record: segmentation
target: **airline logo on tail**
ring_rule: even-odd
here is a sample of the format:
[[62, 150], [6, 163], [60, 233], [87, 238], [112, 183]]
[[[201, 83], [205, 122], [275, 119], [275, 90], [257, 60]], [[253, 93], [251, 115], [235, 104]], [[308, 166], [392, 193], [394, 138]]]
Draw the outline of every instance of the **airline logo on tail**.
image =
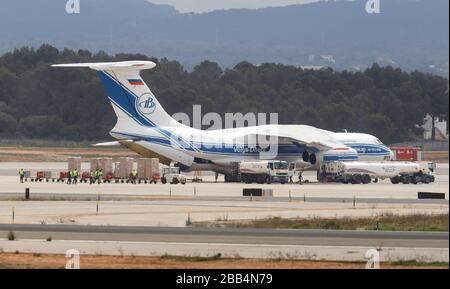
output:
[[151, 114], [155, 111], [156, 107], [155, 101], [153, 95], [152, 95], [149, 93], [144, 93], [146, 94], [142, 94], [136, 101], [136, 107], [138, 111], [145, 115], [147, 115]]

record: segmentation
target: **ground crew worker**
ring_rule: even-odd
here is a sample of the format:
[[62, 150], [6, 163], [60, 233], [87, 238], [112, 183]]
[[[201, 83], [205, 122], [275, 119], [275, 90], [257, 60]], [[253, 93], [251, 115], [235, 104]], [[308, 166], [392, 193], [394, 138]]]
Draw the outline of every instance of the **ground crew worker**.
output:
[[24, 181], [24, 179], [25, 173], [23, 169], [21, 169], [19, 170], [20, 182], [23, 183]]
[[73, 184], [77, 184], [78, 178], [78, 171], [79, 170], [75, 169], [73, 171], [73, 177], [72, 175], [73, 179]]
[[92, 172], [91, 171], [90, 178], [90, 184], [91, 184], [95, 183], [97, 172], [97, 170], [96, 170]]
[[102, 169], [101, 168], [98, 172], [98, 184], [100, 184], [101, 180], [101, 179], [103, 175]]
[[302, 175], [303, 173], [301, 170], [299, 173], [299, 179], [298, 183], [301, 185], [302, 185], [303, 179]]
[[71, 184], [72, 182], [72, 170], [69, 170], [67, 174], [67, 178], [68, 178], [67, 184]]
[[98, 179], [99, 175], [99, 171], [100, 170], [96, 169], [93, 174], [93, 183], [96, 183]]
[[138, 174], [137, 170], [133, 169], [131, 172], [131, 178], [133, 183], [135, 184], [138, 176]]

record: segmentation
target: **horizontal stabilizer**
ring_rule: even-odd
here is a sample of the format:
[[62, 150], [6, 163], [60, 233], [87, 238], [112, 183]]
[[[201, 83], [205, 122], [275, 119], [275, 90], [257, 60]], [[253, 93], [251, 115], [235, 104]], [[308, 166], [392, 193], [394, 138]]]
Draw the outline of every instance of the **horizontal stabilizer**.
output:
[[122, 146], [121, 142], [133, 142], [132, 140], [123, 140], [121, 141], [117, 141], [101, 143], [94, 144], [91, 146], [96, 147], [118, 147]]
[[153, 62], [149, 61], [125, 61], [123, 62], [114, 62], [92, 63], [83, 63], [61, 64], [56, 64], [51, 67], [67, 67], [71, 68], [86, 67], [99, 71], [112, 70], [138, 70], [138, 71], [142, 70], [151, 69], [157, 65]]

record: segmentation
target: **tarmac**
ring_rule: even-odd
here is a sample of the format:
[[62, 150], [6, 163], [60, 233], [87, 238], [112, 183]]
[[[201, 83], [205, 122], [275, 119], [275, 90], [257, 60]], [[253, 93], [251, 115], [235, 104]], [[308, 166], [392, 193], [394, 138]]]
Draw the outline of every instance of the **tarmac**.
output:
[[[284, 259], [349, 261], [365, 261], [368, 252], [375, 250], [380, 256], [380, 261], [393, 261], [415, 260], [421, 262], [448, 262], [448, 233], [392, 232], [313, 230], [247, 229], [175, 228], [74, 226], [62, 225], [0, 225], [0, 235], [14, 230], [17, 239], [13, 241], [0, 240], [0, 246], [5, 253], [19, 251], [23, 253], [35, 252], [44, 253], [63, 254], [67, 251], [75, 249], [81, 254], [104, 255], [160, 256], [166, 254], [188, 256], [213, 256], [219, 254], [223, 257], [233, 258]], [[51, 241], [45, 240], [51, 237]]]
[[[390, 214], [428, 214], [449, 213], [449, 164], [438, 164], [435, 183], [427, 185], [423, 184], [393, 185], [387, 180], [366, 185], [320, 184], [315, 182], [315, 172], [306, 172], [303, 177], [309, 182], [302, 185], [294, 184], [249, 185], [224, 183], [221, 177], [216, 184], [213, 174], [202, 174], [203, 182], [183, 185], [141, 184], [85, 184], [71, 185], [53, 182], [33, 182], [19, 183], [17, 172], [20, 168], [31, 169], [33, 175], [37, 171], [53, 171], [55, 176], [66, 168], [66, 163], [0, 163], [0, 224], [62, 226], [88, 228], [94, 226], [133, 228], [169, 227], [174, 230], [185, 229], [186, 222], [237, 220], [249, 220], [272, 217], [294, 218], [331, 217], [374, 217]], [[238, 255], [247, 258], [270, 258], [278, 255], [292, 258], [360, 261], [364, 260], [367, 249], [382, 248], [384, 260], [404, 260], [415, 259], [448, 261], [448, 233], [446, 237], [446, 247], [432, 242], [420, 244], [411, 237], [409, 241], [393, 242], [387, 240], [369, 241], [373, 238], [360, 238], [358, 242], [353, 243], [328, 236], [320, 236], [305, 242], [292, 243], [276, 235], [255, 242], [258, 238], [246, 235], [234, 242], [224, 237], [213, 241], [193, 231], [189, 238], [183, 235], [175, 239], [164, 234], [158, 238], [143, 239], [135, 238], [100, 238], [93, 233], [80, 240], [68, 232], [50, 242], [43, 241], [42, 237], [52, 232], [42, 229], [38, 240], [28, 233], [18, 232], [19, 240], [12, 242], [0, 239], [0, 248], [6, 252], [19, 252], [63, 253], [67, 247], [76, 248], [86, 254], [131, 254], [142, 256], [151, 256], [164, 254], [205, 256], [219, 252], [228, 256]], [[242, 197], [242, 189], [256, 187], [273, 189], [274, 197]], [[418, 200], [418, 192], [434, 192], [445, 194], [445, 200]], [[30, 190], [30, 201], [24, 201], [26, 187]], [[298, 240], [305, 240], [304, 236]]]

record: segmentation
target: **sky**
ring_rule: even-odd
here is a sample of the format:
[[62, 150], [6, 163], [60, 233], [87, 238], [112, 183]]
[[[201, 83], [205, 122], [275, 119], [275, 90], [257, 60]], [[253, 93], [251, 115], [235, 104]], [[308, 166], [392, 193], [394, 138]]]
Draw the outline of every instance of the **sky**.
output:
[[288, 5], [305, 3], [319, 1], [317, 0], [147, 0], [156, 4], [168, 4], [173, 6], [179, 11], [184, 13], [189, 12], [193, 12], [197, 13], [204, 12], [209, 12], [215, 10], [227, 9], [236, 8], [247, 8], [251, 9], [262, 8], [272, 6], [284, 6]]

